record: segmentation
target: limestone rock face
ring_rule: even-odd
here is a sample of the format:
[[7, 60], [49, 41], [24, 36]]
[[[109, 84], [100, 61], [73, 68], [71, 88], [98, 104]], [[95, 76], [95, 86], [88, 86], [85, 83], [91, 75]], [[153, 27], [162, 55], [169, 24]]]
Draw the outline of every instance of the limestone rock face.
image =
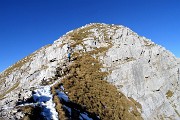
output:
[[17, 111], [15, 111], [18, 100], [25, 100], [32, 96], [32, 92], [33, 90], [40, 87], [42, 85], [43, 81], [47, 81], [55, 76], [57, 66], [60, 66], [59, 63], [63, 64], [66, 59], [64, 59], [67, 54], [66, 55], [67, 49], [67, 45], [62, 46], [62, 42], [55, 42], [54, 44], [43, 47], [29, 56], [18, 62], [14, 65], [10, 67], [0, 75], [0, 101], [1, 99], [0, 105], [2, 112], [0, 116], [1, 117], [5, 119], [13, 119], [17, 118], [12, 115], [17, 113]]
[[[146, 120], [161, 119], [173, 119], [177, 120], [180, 119], [180, 59], [176, 58], [171, 52], [147, 39], [138, 35], [130, 29], [123, 26], [102, 24], [89, 24], [85, 26], [69, 32], [57, 40], [52, 45], [48, 45], [36, 51], [32, 54], [10, 67], [0, 74], [0, 119], [9, 119], [22, 118], [23, 114], [17, 113], [16, 105], [19, 100], [28, 99], [32, 95], [32, 91], [42, 85], [44, 81], [49, 81], [53, 83], [53, 78], [56, 77], [57, 68], [64, 68], [63, 64], [67, 62], [67, 49], [68, 44], [75, 44], [79, 41], [83, 41], [83, 44], [77, 45], [73, 50], [73, 52], [78, 51], [91, 51], [96, 48], [108, 47], [109, 49], [104, 53], [99, 55], [98, 59], [103, 65], [102, 71], [106, 71], [110, 74], [104, 79], [116, 86], [118, 90], [122, 92], [126, 97], [135, 99], [142, 107], [141, 111], [140, 109], [142, 118]], [[81, 32], [81, 33], [76, 39], [76, 41], [69, 37], [71, 33]]]
[[180, 86], [179, 88], [180, 80], [180, 75], [179, 71], [180, 67], [180, 63], [178, 59], [171, 53], [164, 48], [158, 45], [143, 37], [140, 37], [134, 34], [130, 29], [124, 28], [123, 30], [117, 31], [115, 35], [112, 40], [113, 45], [102, 59], [104, 62], [104, 67], [108, 69], [111, 73], [107, 80], [111, 83], [117, 86], [118, 89], [124, 93], [127, 97], [131, 97], [138, 101], [142, 106], [142, 115], [144, 119], [159, 119], [163, 118], [176, 119], [180, 119], [179, 113], [180, 107], [180, 92]]

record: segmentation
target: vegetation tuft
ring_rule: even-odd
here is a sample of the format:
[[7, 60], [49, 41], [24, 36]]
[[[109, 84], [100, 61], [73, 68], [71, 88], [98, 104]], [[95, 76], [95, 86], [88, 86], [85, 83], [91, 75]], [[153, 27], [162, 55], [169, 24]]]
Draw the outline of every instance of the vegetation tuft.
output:
[[[76, 61], [72, 63], [70, 67], [70, 71], [68, 77], [62, 80], [62, 85], [63, 83], [66, 92], [68, 92], [68, 95], [71, 101], [81, 105], [81, 106], [85, 106], [86, 110], [90, 112], [90, 113], [94, 113], [102, 119], [112, 119], [116, 120], [123, 119], [141, 119], [140, 114], [137, 110], [137, 109], [134, 103], [129, 100], [121, 93], [117, 91], [116, 87], [103, 80], [107, 75], [109, 73], [105, 72], [101, 72], [100, 69], [103, 66], [98, 61], [89, 54], [88, 53], [84, 53], [84, 55], [80, 56], [77, 57]], [[132, 109], [132, 111], [131, 112], [128, 110]]]
[[[72, 55], [72, 61], [66, 69], [62, 69], [63, 73], [62, 75], [59, 68], [55, 79], [58, 79], [58, 77], [64, 77], [60, 82], [51, 87], [51, 92], [53, 95], [53, 100], [56, 105], [56, 111], [57, 109], [59, 119], [64, 119], [62, 120], [71, 119], [78, 119], [80, 114], [77, 110], [86, 112], [91, 118], [95, 118], [105, 120], [111, 119], [114, 120], [141, 120], [142, 118], [140, 113], [137, 108], [141, 109], [141, 105], [131, 98], [132, 99], [128, 99], [127, 97], [117, 90], [117, 88], [103, 79], [107, 77], [108, 72], [102, 72], [101, 69], [103, 66], [94, 56], [105, 53], [108, 47], [103, 47], [87, 52], [74, 52]], [[94, 25], [80, 29], [78, 29], [71, 33], [68, 34], [75, 43], [71, 45], [72, 48], [78, 46], [76, 45], [81, 45], [85, 48], [82, 42], [84, 38], [91, 36], [91, 29], [98, 26], [100, 30], [104, 28], [98, 24], [94, 24]], [[24, 120], [32, 119], [36, 119], [36, 115], [39, 115], [39, 113], [35, 114], [36, 111], [42, 111], [37, 107], [33, 108], [32, 106], [29, 106], [23, 110], [26, 114]], [[62, 84], [65, 88], [64, 92], [69, 96], [70, 102], [66, 103], [59, 98], [57, 92]], [[71, 108], [76, 108], [70, 110], [74, 111], [70, 117], [67, 115], [67, 111], [64, 109], [64, 105]], [[107, 31], [103, 31], [106, 39], [108, 39]], [[50, 84], [45, 82], [44, 84]]]
[[19, 61], [12, 66], [10, 67], [5, 71], [4, 72], [1, 76], [1, 77], [5, 77], [12, 73], [14, 71], [19, 69], [26, 63], [32, 60], [32, 57], [35, 55], [33, 54], [30, 55], [26, 57], [20, 61]]
[[[38, 53], [42, 48], [40, 49], [26, 57], [21, 60], [17, 62], [13, 65], [7, 69], [1, 74], [0, 73], [0, 78], [2, 78], [6, 77], [12, 73], [13, 71], [18, 70], [26, 63], [30, 62], [30, 60], [31, 62], [36, 53]], [[52, 45], [49, 44], [43, 47], [44, 48], [46, 48]], [[0, 83], [2, 83], [1, 80]]]
[[168, 91], [166, 94], [166, 97], [169, 98], [173, 96], [173, 92], [169, 90]]
[[14, 84], [10, 89], [6, 91], [2, 94], [0, 94], [0, 100], [4, 98], [4, 96], [12, 91], [18, 87], [20, 82], [18, 82]]
[[56, 89], [58, 89], [59, 84], [57, 84], [51, 87], [51, 92], [53, 96], [53, 100], [56, 106], [56, 108], [55, 106], [57, 113], [58, 111], [58, 118], [63, 120], [67, 120], [68, 119], [65, 115], [65, 111], [63, 109], [62, 105], [58, 96], [56, 92]]
[[42, 109], [41, 111], [42, 108], [38, 106], [34, 106], [28, 105], [29, 106], [24, 106], [19, 108], [19, 110], [23, 112], [25, 114], [23, 118], [21, 119], [24, 120], [46, 120], [41, 114]]
[[[108, 48], [99, 48], [89, 52], [80, 53], [76, 52], [74, 52], [72, 57], [73, 61], [72, 62], [69, 66], [67, 75], [66, 76], [61, 82], [57, 84], [52, 87], [52, 92], [54, 95], [54, 100], [56, 104], [56, 105], [61, 104], [60, 107], [56, 108], [59, 114], [62, 114], [58, 111], [63, 111], [62, 104], [62, 102], [57, 99], [55, 90], [61, 85], [63, 85], [65, 89], [65, 93], [68, 93], [69, 100], [81, 106], [83, 106], [84, 110], [88, 111], [90, 113], [100, 117], [100, 119], [107, 120], [107, 119], [118, 120], [122, 119], [125, 120], [133, 119], [136, 120], [142, 119], [141, 114], [140, 114], [137, 109], [137, 105], [140, 109], [139, 105], [127, 98], [122, 93], [118, 91], [116, 87], [110, 84], [106, 81], [103, 79], [109, 74], [106, 72], [101, 72], [102, 64], [95, 58], [91, 56], [98, 56], [98, 54], [105, 52]], [[83, 31], [87, 31], [92, 28], [86, 28], [86, 30], [82, 29], [82, 31], [77, 30], [73, 33], [69, 34], [75, 42], [75, 44], [70, 47], [75, 47], [76, 45], [83, 44], [81, 43], [84, 37], [88, 37], [85, 35], [90, 35], [90, 33]]]

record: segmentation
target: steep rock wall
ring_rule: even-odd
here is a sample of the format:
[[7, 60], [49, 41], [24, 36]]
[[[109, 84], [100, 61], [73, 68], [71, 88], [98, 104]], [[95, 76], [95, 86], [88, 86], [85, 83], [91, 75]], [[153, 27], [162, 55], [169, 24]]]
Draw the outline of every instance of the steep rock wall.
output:
[[[180, 80], [180, 75], [179, 71], [180, 67], [180, 60], [178, 59], [171, 53], [164, 48], [152, 42], [144, 37], [141, 37], [129, 29], [123, 26], [100, 24], [90, 24], [76, 30], [70, 31], [52, 44], [44, 47], [12, 66], [2, 73], [0, 75], [0, 98], [1, 116], [5, 116], [7, 118], [14, 118], [13, 115], [16, 111], [15, 105], [18, 99], [25, 99], [31, 97], [31, 90], [37, 88], [41, 85], [43, 80], [52, 79], [56, 73], [56, 68], [67, 62], [67, 47], [68, 43], [75, 44], [80, 41], [83, 43], [75, 47], [73, 51], [91, 51], [95, 48], [111, 46], [107, 52], [99, 55], [99, 61], [103, 63], [102, 71], [107, 71], [109, 74], [106, 80], [114, 85], [127, 97], [134, 99], [142, 105], [142, 117], [147, 120], [158, 119], [180, 119], [180, 86], [179, 88]], [[72, 33], [74, 37], [74, 41], [70, 36]], [[79, 32], [82, 34], [77, 34]]]

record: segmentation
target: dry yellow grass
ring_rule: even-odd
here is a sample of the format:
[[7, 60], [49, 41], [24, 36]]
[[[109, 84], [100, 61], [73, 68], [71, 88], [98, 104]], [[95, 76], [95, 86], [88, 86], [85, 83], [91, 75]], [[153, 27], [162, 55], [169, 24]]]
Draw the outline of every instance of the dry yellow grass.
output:
[[[101, 118], [99, 119], [108, 120], [108, 119], [115, 120], [141, 120], [142, 118], [140, 113], [138, 112], [137, 107], [141, 110], [141, 105], [135, 101], [136, 100], [126, 98], [122, 93], [118, 91], [116, 87], [110, 84], [106, 81], [104, 79], [108, 74], [107, 72], [103, 72], [99, 69], [103, 67], [101, 63], [91, 55], [95, 55], [97, 56], [100, 54], [105, 53], [107, 49], [112, 45], [110, 44], [109, 43], [109, 47], [105, 47], [96, 49], [92, 51], [84, 53], [75, 52], [72, 57], [73, 61], [70, 65], [66, 74], [68, 74], [62, 81], [54, 86], [53, 85], [52, 92], [53, 93], [55, 98], [54, 100], [56, 104], [56, 105], [60, 104], [59, 98], [55, 97], [56, 95], [55, 89], [56, 90], [60, 84], [64, 85], [65, 90], [68, 94], [68, 96], [71, 102], [75, 103], [78, 105], [82, 106], [82, 108], [93, 116], [98, 116]], [[93, 25], [82, 29], [78, 29], [73, 32], [68, 34], [68, 35], [72, 37], [70, 38], [75, 41], [73, 45], [70, 47], [75, 47], [80, 44], [82, 45], [82, 40], [87, 37], [91, 36], [91, 32], [88, 31], [92, 28], [97, 27], [104, 29], [103, 26], [97, 25]], [[56, 108], [59, 114], [62, 114], [62, 109], [61, 105], [60, 105], [56, 107]], [[105, 40], [109, 38], [105, 36]], [[103, 34], [106, 35], [106, 32]]]
[[59, 98], [58, 97], [56, 93], [56, 89], [58, 89], [58, 85], [60, 84], [57, 84], [51, 87], [51, 92], [53, 96], [53, 100], [56, 106], [56, 108], [55, 106], [57, 113], [58, 111], [58, 118], [61, 120], [65, 120], [68, 118], [65, 116], [65, 112], [63, 110], [62, 105]]
[[[91, 54], [86, 53], [83, 55], [78, 57], [76, 61], [70, 66], [70, 70], [69, 74], [71, 74], [66, 78], [62, 80], [62, 84], [64, 84], [65, 90], [70, 94], [68, 94], [71, 101], [75, 103], [82, 105], [80, 106], [85, 106], [86, 110], [93, 114], [100, 116], [101, 119], [111, 119], [115, 120], [124, 119], [142, 119], [139, 112], [137, 110], [136, 106], [133, 102], [129, 100], [121, 93], [117, 91], [116, 87], [103, 80], [107, 75], [107, 73], [105, 72], [101, 72], [100, 69], [102, 66], [99, 62], [90, 55]], [[132, 109], [131, 113], [129, 110]]]
[[0, 100], [3, 99], [4, 96], [15, 89], [19, 86], [20, 82], [18, 82], [14, 84], [10, 89], [6, 91], [2, 94], [0, 94]]
[[44, 118], [41, 114], [41, 107], [28, 105], [29, 106], [25, 106], [19, 107], [19, 111], [20, 110], [25, 114], [23, 118], [21, 119], [24, 120], [44, 120]]
[[[66, 77], [60, 82], [51, 87], [51, 92], [53, 95], [53, 100], [56, 105], [56, 111], [57, 109], [59, 119], [65, 120], [68, 119], [65, 112], [63, 108], [63, 104], [57, 95], [56, 90], [60, 88], [58, 87], [63, 84], [65, 91], [63, 92], [67, 92], [71, 103], [74, 103], [79, 106], [85, 111], [86, 111], [92, 116], [98, 116], [101, 118], [99, 119], [108, 120], [140, 120], [142, 119], [141, 115], [137, 109], [137, 108], [141, 109], [141, 105], [132, 98], [128, 98], [120, 92], [118, 91], [116, 87], [110, 84], [103, 79], [109, 74], [107, 72], [103, 72], [100, 70], [103, 66], [99, 61], [91, 56], [94, 55], [99, 56], [99, 54], [105, 53], [107, 49], [112, 45], [109, 42], [109, 47], [98, 48], [92, 51], [84, 53], [76, 52], [72, 55], [73, 62], [68, 66], [68, 70], [64, 71]], [[83, 39], [87, 37], [91, 36], [91, 32], [89, 30], [95, 27], [99, 27], [100, 29], [104, 29], [103, 26], [96, 24], [98, 25], [93, 25], [82, 29], [78, 29], [73, 32], [68, 34], [75, 43], [70, 46], [73, 48], [80, 44], [85, 48], [85, 47], [82, 43]], [[35, 111], [31, 108], [27, 108], [26, 112], [30, 110], [30, 115]], [[108, 40], [108, 36], [104, 30], [105, 39]], [[78, 118], [78, 112], [77, 115], [70, 117]], [[31, 117], [27, 116], [25, 117], [28, 119]]]
[[166, 94], [166, 97], [169, 98], [173, 96], [173, 92], [169, 90], [168, 91]]
[[[40, 48], [40, 49], [33, 53], [29, 55], [21, 60], [17, 62], [13, 65], [4, 71], [0, 76], [0, 78], [2, 78], [6, 77], [13, 72], [13, 71], [18, 70], [26, 63], [31, 61], [35, 55], [37, 53], [43, 48]], [[52, 45], [50, 44], [47, 45], [43, 47], [44, 48], [46, 48]]]

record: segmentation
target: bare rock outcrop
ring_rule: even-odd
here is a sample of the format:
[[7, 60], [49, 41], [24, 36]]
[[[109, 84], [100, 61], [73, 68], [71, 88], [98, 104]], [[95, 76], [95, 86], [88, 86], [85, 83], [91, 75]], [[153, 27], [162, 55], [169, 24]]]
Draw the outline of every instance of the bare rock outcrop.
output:
[[53, 83], [53, 79], [61, 78], [65, 72], [66, 66], [62, 65], [67, 62], [67, 52], [69, 44], [74, 45], [73, 52], [77, 52], [81, 53], [100, 48], [108, 48], [107, 51], [93, 57], [99, 60], [103, 65], [102, 71], [105, 71], [109, 73], [105, 80], [114, 85], [129, 99], [133, 98], [142, 107], [139, 110], [143, 119], [147, 120], [158, 119], [173, 119], [177, 120], [180, 119], [180, 59], [176, 58], [173, 54], [165, 49], [165, 48], [154, 43], [150, 40], [140, 36], [136, 33], [126, 27], [117, 25], [97, 24], [90, 24], [69, 32], [57, 40], [52, 45], [48, 45], [36, 51], [22, 60], [18, 62], [0, 74], [0, 119], [20, 119], [24, 115], [17, 111], [16, 105], [18, 101], [27, 99], [32, 96], [32, 91], [38, 88], [49, 81]]

